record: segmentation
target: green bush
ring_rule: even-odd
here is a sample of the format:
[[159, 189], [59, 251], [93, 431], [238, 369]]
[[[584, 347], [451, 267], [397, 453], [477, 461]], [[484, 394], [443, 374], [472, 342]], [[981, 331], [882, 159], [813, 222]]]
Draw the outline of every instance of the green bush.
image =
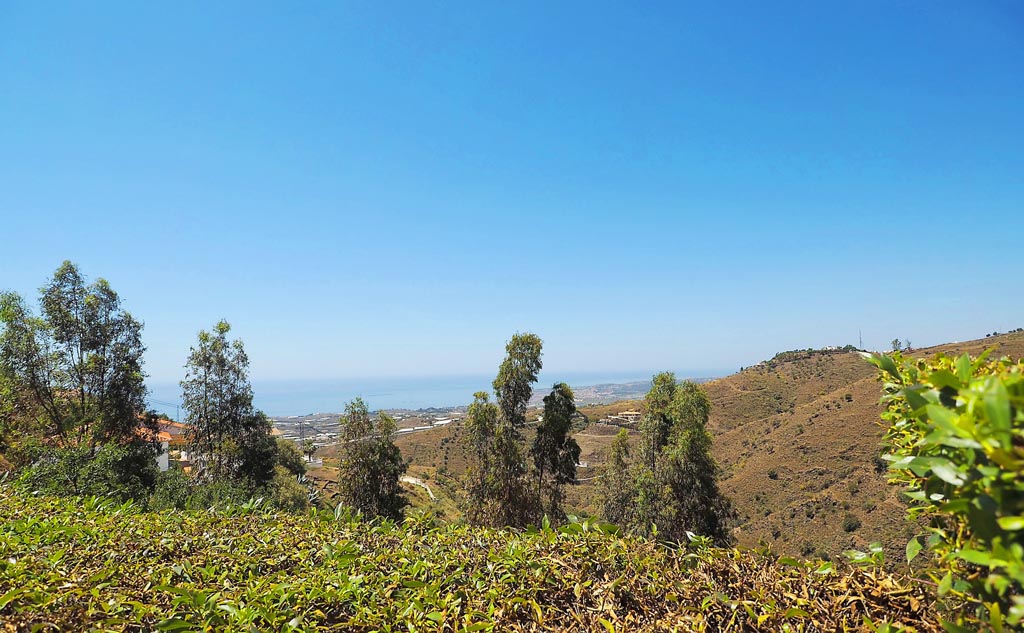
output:
[[293, 513], [302, 512], [308, 509], [310, 505], [308, 496], [309, 492], [308, 488], [298, 481], [297, 476], [292, 474], [288, 469], [282, 466], [276, 466], [275, 475], [268, 487], [271, 502], [276, 508]]
[[1024, 618], [1024, 461], [1024, 362], [999, 359], [939, 356], [928, 361], [906, 358], [897, 353], [867, 357], [880, 369], [885, 385], [885, 411], [883, 417], [890, 425], [886, 435], [892, 481], [905, 485], [910, 502], [909, 517], [929, 524], [924, 543], [915, 536], [907, 545], [907, 560], [913, 560], [924, 547], [935, 556], [928, 571], [951, 610], [960, 608], [947, 628], [960, 626], [974, 631], [983, 621], [1000, 631], [1004, 622], [1016, 627]]
[[191, 491], [189, 476], [176, 467], [169, 470], [159, 473], [153, 493], [149, 501], [149, 509], [156, 511], [185, 508]]
[[76, 499], [25, 495], [0, 481], [0, 622], [10, 631], [392, 631], [705, 631], [842, 631], [894, 629], [895, 624], [929, 632], [936, 631], [931, 603], [924, 590], [884, 571], [852, 568], [843, 562], [808, 563], [763, 552], [708, 548], [709, 539], [696, 537], [687, 548], [678, 549], [618, 534], [615, 528], [595, 521], [575, 521], [561, 527], [519, 532], [438, 524], [426, 516], [412, 515], [399, 524], [385, 519], [360, 520], [343, 505], [335, 512], [316, 511], [304, 515], [272, 514], [253, 504], [230, 511], [144, 512], [136, 505], [89, 497]]
[[277, 463], [284, 467], [294, 475], [302, 475], [306, 473], [306, 465], [303, 456], [301, 452], [294, 442], [283, 438], [278, 437], [276, 440], [276, 455]]
[[31, 464], [22, 471], [18, 480], [25, 489], [57, 496], [109, 496], [121, 499], [145, 500], [155, 485], [158, 473], [153, 445], [145, 442], [136, 442], [128, 445], [102, 444], [93, 449], [86, 446], [78, 446], [63, 448], [38, 448], [32, 458]]
[[861, 521], [856, 515], [849, 513], [844, 516], [842, 525], [844, 532], [852, 532], [861, 527]]

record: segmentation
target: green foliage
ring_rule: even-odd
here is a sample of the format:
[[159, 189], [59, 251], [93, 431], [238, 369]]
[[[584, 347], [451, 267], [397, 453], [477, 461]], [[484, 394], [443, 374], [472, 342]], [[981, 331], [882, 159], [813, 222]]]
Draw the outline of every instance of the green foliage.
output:
[[574, 395], [570, 387], [564, 383], [556, 383], [544, 400], [543, 420], [538, 426], [530, 453], [533, 459], [537, 482], [537, 496], [541, 500], [540, 507], [541, 511], [554, 520], [560, 521], [565, 517], [561, 506], [563, 485], [575, 482], [576, 468], [580, 455], [580, 446], [569, 434], [570, 429], [576, 410]]
[[279, 465], [275, 470], [275, 475], [268, 486], [270, 494], [270, 500], [274, 507], [284, 511], [293, 513], [306, 511], [310, 506], [309, 497], [309, 489], [299, 481], [299, 477], [284, 467]]
[[531, 333], [516, 333], [506, 345], [506, 356], [499, 368], [499, 372], [493, 383], [498, 405], [501, 411], [503, 422], [517, 429], [524, 424], [527, 406], [533, 391], [533, 385], [541, 368], [542, 343], [540, 338]]
[[271, 434], [271, 424], [264, 414], [253, 407], [253, 393], [248, 377], [248, 357], [240, 340], [228, 341], [227, 336], [231, 326], [225, 321], [219, 321], [212, 332], [201, 331], [187, 361], [185, 379], [181, 382], [183, 407], [186, 413], [188, 451], [201, 477], [208, 479], [246, 479], [251, 486], [262, 486], [274, 476], [276, 446]]
[[155, 428], [155, 420], [146, 415], [143, 364], [142, 324], [121, 308], [119, 297], [104, 279], [99, 279], [88, 285], [75, 265], [66, 261], [58, 268], [53, 277], [40, 291], [41, 316], [35, 316], [21, 297], [14, 293], [0, 293], [0, 433], [10, 440], [12, 430], [17, 424], [20, 432], [45, 437], [66, 447], [84, 445], [92, 448], [104, 443], [136, 441], [142, 427]]
[[633, 482], [630, 471], [630, 463], [631, 453], [629, 443], [629, 432], [624, 428], [619, 430], [611, 446], [610, 455], [604, 483], [605, 487], [602, 499], [603, 511], [603, 516], [612, 523], [619, 525], [627, 525], [632, 522], [631, 513], [633, 506]]
[[[898, 354], [868, 356], [885, 382], [884, 418], [890, 425], [886, 433], [892, 481], [907, 486], [910, 518], [929, 522], [928, 532], [923, 544], [916, 537], [907, 548], [908, 558], [913, 559], [923, 547], [933, 553], [934, 561], [928, 571], [953, 609], [962, 603], [977, 605], [974, 616], [998, 628], [1004, 620], [1015, 627], [1024, 621], [1024, 468], [1024, 363], [1001, 359], [938, 356], [930, 360], [906, 359]], [[970, 617], [965, 622], [973, 628], [978, 622]]]
[[381, 412], [373, 420], [361, 398], [357, 398], [346, 405], [345, 414], [341, 419], [341, 433], [339, 445], [339, 487], [342, 503], [356, 509], [367, 516], [400, 519], [404, 508], [408, 504], [400, 485], [400, 477], [405, 473], [407, 466], [394, 442], [396, 427], [394, 419]]
[[197, 631], [535, 631], [539, 630], [720, 631], [801, 631], [888, 630], [889, 624], [936, 632], [929, 599], [922, 589], [878, 570], [867, 571], [831, 563], [825, 568], [757, 553], [715, 549], [698, 540], [686, 551], [618, 535], [614, 528], [592, 521], [572, 522], [560, 528], [513, 532], [456, 525], [438, 526], [426, 516], [409, 517], [401, 525], [386, 521], [363, 522], [348, 512], [277, 515], [255, 501], [213, 511], [143, 513], [139, 507], [90, 496], [74, 500], [26, 496], [0, 482], [0, 619], [10, 630]]
[[524, 458], [525, 442], [521, 427], [525, 424], [527, 406], [541, 365], [542, 342], [535, 334], [523, 333], [514, 335], [506, 346], [506, 356], [493, 383], [497, 401], [493, 405], [485, 392], [477, 393], [470, 411], [464, 443], [470, 462], [467, 487], [467, 518], [473, 525], [524, 527], [538, 519], [541, 513], [537, 487], [530, 482], [528, 464]]
[[308, 459], [312, 459], [316, 452], [317, 447], [313, 439], [307, 438], [302, 441], [301, 451]]
[[646, 412], [641, 424], [639, 459], [629, 462], [628, 435], [621, 433], [613, 445], [604, 502], [606, 518], [620, 524], [633, 533], [650, 535], [676, 543], [686, 543], [692, 533], [707, 537], [718, 543], [729, 542], [728, 522], [734, 514], [730, 503], [718, 488], [718, 468], [711, 455], [711, 437], [706, 428], [711, 406], [706, 393], [700, 386], [688, 381], [678, 385], [672, 372], [655, 375], [645, 401]]
[[294, 442], [281, 438], [276, 438], [277, 463], [285, 468], [294, 476], [304, 475], [306, 472], [306, 466], [301, 452]]
[[25, 492], [39, 492], [59, 496], [108, 496], [120, 499], [146, 500], [157, 479], [154, 450], [151, 443], [139, 441], [127, 444], [102, 444], [93, 449], [86, 446], [75, 446], [63, 448], [46, 447], [38, 450], [31, 465], [20, 473], [18, 481]]
[[213, 508], [227, 511], [248, 506], [263, 505], [287, 512], [304, 512], [310, 508], [310, 488], [304, 483], [304, 479], [294, 475], [286, 468], [280, 465], [275, 468], [274, 478], [264, 486], [259, 488], [252, 487], [248, 482], [217, 479], [213, 480], [191, 477], [176, 468], [159, 474], [154, 491], [148, 501], [147, 507], [154, 511], [180, 510], [191, 511], [203, 511]]
[[466, 452], [468, 465], [466, 476], [466, 499], [465, 516], [472, 525], [484, 525], [494, 516], [490, 508], [491, 500], [497, 497], [495, 490], [499, 484], [494, 479], [495, 468], [494, 463], [496, 458], [494, 449], [499, 411], [497, 405], [491, 403], [487, 392], [477, 392], [474, 396], [474, 400], [468, 409], [461, 440], [463, 448]]

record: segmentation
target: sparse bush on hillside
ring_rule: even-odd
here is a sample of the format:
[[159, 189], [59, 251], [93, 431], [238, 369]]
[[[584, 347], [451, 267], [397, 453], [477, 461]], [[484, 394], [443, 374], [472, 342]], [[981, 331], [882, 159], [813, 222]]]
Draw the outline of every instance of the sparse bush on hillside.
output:
[[[983, 621], [997, 630], [1005, 623], [1016, 627], [1024, 622], [1024, 411], [1024, 362], [1005, 359], [990, 361], [984, 353], [980, 358], [939, 356], [929, 361], [893, 356], [870, 356], [884, 381], [886, 411], [882, 416], [890, 425], [885, 438], [891, 449], [891, 471], [894, 481], [907, 486], [910, 518], [928, 520], [930, 524], [924, 543], [917, 536], [907, 544], [907, 559], [914, 559], [923, 548], [934, 554], [934, 565], [927, 570], [960, 626], [975, 628]], [[957, 614], [959, 606], [973, 611], [970, 615]]]
[[842, 527], [845, 532], [852, 532], [861, 527], [861, 520], [855, 515], [851, 513], [847, 513], [843, 519]]

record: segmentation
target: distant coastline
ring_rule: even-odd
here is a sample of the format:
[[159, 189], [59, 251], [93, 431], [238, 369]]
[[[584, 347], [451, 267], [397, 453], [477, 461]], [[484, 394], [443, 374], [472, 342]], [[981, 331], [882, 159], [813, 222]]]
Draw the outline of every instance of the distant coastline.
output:
[[[253, 381], [255, 405], [273, 418], [335, 414], [343, 409], [345, 404], [357, 396], [363, 398], [371, 410], [403, 411], [442, 410], [468, 406], [477, 391], [491, 391], [492, 376], [447, 376], [443, 377], [406, 377], [332, 380]], [[648, 390], [653, 372], [604, 373], [568, 372], [564, 374], [540, 375], [531, 404], [539, 405], [555, 380], [567, 382], [577, 392], [577, 404], [598, 404], [642, 396]], [[180, 402], [180, 389], [173, 383], [152, 383], [150, 387], [150, 407], [174, 417], [177, 413], [171, 404]], [[722, 375], [728, 372], [677, 372], [679, 378], [692, 377], [699, 381]]]

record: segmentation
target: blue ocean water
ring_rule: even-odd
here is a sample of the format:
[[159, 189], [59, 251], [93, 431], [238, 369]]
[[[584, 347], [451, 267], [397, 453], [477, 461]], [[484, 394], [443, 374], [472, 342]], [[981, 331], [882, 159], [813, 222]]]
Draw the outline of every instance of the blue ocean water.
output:
[[[346, 403], [357, 396], [362, 397], [370, 409], [415, 409], [433, 407], [443, 408], [470, 404], [476, 391], [491, 391], [492, 376], [456, 376], [361, 378], [357, 379], [319, 380], [253, 381], [254, 404], [270, 416], [304, 415], [323, 412], [341, 412]], [[654, 372], [610, 373], [592, 373], [578, 372], [565, 374], [541, 374], [537, 387], [548, 387], [556, 381], [564, 381], [575, 387], [602, 384], [618, 384], [649, 380]], [[176, 412], [172, 405], [182, 402], [180, 389], [176, 384], [150, 383], [150, 407], [175, 417]], [[676, 373], [681, 376], [713, 375], [706, 373]]]

